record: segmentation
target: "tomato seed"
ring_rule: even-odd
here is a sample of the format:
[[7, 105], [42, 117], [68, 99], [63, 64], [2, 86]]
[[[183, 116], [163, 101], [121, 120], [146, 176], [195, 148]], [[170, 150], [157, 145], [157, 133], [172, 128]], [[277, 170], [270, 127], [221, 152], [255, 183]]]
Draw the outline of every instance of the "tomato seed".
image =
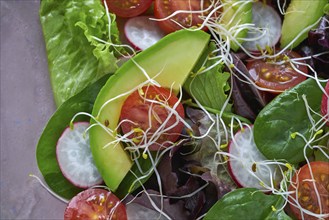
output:
[[256, 163], [253, 163], [252, 166], [252, 171], [255, 172], [256, 172]]
[[326, 182], [324, 181], [328, 180], [328, 175], [322, 174], [320, 176], [321, 182]]

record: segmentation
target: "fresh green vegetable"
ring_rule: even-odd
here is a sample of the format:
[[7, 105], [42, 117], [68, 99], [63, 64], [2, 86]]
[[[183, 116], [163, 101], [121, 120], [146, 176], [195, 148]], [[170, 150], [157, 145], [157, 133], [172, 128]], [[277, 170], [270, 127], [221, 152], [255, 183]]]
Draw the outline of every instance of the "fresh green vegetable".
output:
[[329, 15], [329, 3], [327, 3], [324, 8], [324, 13], [327, 15]]
[[[108, 131], [100, 126], [94, 126], [90, 131], [90, 141], [92, 153], [97, 167], [106, 184], [111, 190], [115, 191], [132, 166], [132, 161], [120, 142], [116, 142], [117, 127], [119, 120], [122, 105], [129, 94], [139, 86], [148, 80], [145, 73], [151, 78], [157, 81], [163, 87], [171, 88], [177, 94], [181, 86], [208, 44], [210, 36], [206, 33], [201, 31], [189, 32], [191, 31], [181, 30], [168, 35], [162, 39], [156, 44], [140, 53], [125, 63], [106, 84], [100, 92], [95, 102], [93, 113], [98, 122], [108, 128]], [[115, 99], [115, 101], [109, 102], [107, 101]], [[139, 68], [136, 63], [140, 66]]]
[[[308, 140], [316, 133], [311, 130], [313, 124], [312, 120], [316, 121], [320, 120], [320, 116], [314, 113], [320, 113], [320, 105], [322, 96], [322, 92], [316, 81], [312, 79], [308, 79], [295, 87], [282, 93], [278, 96], [261, 111], [257, 117], [254, 124], [254, 136], [255, 142], [260, 151], [269, 159], [284, 159], [291, 163], [297, 163], [305, 160], [304, 152], [304, 148], [306, 144], [303, 138], [298, 135], [299, 134], [303, 136]], [[309, 155], [311, 151], [309, 147], [305, 154]], [[308, 107], [306, 106], [303, 96], [306, 98]], [[309, 106], [312, 110], [308, 109]]]
[[[51, 81], [56, 103], [59, 107], [48, 123], [39, 141], [36, 154], [39, 168], [47, 183], [54, 192], [60, 196], [69, 199], [76, 195], [81, 189], [75, 187], [63, 176], [56, 159], [56, 144], [62, 132], [69, 124], [75, 114], [82, 111], [92, 114], [90, 136], [93, 158], [107, 186], [120, 198], [124, 198], [145, 183], [145, 193], [152, 197], [152, 190], [158, 186], [160, 196], [153, 199], [163, 213], [181, 219], [185, 214], [187, 219], [197, 219], [206, 212], [205, 219], [279, 219], [288, 220], [292, 219], [283, 211], [287, 199], [277, 195], [265, 194], [256, 189], [250, 188], [236, 189], [236, 185], [227, 171], [226, 161], [231, 165], [234, 154], [226, 148], [229, 141], [234, 141], [236, 129], [242, 127], [244, 122], [250, 124], [248, 120], [232, 112], [232, 102], [227, 103], [228, 95], [231, 86], [239, 90], [239, 96], [230, 99], [238, 106], [239, 100], [243, 100], [241, 113], [252, 105], [257, 104], [255, 116], [260, 108], [267, 104], [267, 98], [250, 85], [229, 85], [230, 73], [224, 72], [224, 65], [220, 64], [207, 71], [203, 71], [219, 61], [207, 55], [220, 51], [223, 59], [222, 63], [231, 63], [231, 55], [225, 57], [231, 50], [237, 51], [249, 31], [265, 31], [266, 27], [251, 27], [253, 0], [225, 0], [210, 2], [220, 9], [216, 12], [206, 9], [203, 23], [212, 35], [214, 43], [207, 47], [210, 35], [200, 31], [178, 31], [166, 37], [155, 45], [133, 57], [118, 70], [116, 55], [124, 51], [121, 46], [115, 48], [111, 43], [119, 44], [117, 28], [114, 15], [106, 14], [101, 0], [41, 0], [40, 16], [46, 43]], [[256, 145], [267, 158], [277, 160], [283, 159], [294, 165], [285, 164], [289, 171], [297, 163], [302, 162], [313, 153], [312, 160], [328, 160], [322, 151], [308, 149], [304, 154], [305, 140], [311, 142], [312, 138], [326, 134], [308, 146], [321, 147], [327, 152], [328, 139], [326, 130], [316, 124], [320, 119], [320, 101], [323, 93], [316, 82], [310, 79], [276, 97], [257, 117], [254, 127], [254, 134]], [[135, 91], [148, 83], [156, 83], [171, 89], [178, 94], [183, 83], [188, 95], [182, 94], [184, 98], [191, 96], [196, 99], [183, 100], [185, 106], [199, 107], [196, 100], [208, 111], [187, 107], [185, 112], [187, 116], [185, 122], [190, 124], [192, 129], [184, 129], [179, 143], [181, 148], [175, 147], [169, 160], [159, 155], [162, 151], [150, 153], [139, 149], [137, 154], [124, 149], [128, 138], [119, 123], [122, 104], [131, 92]], [[320, 0], [309, 5], [311, 1], [292, 0], [285, 18], [281, 46], [288, 45], [298, 34], [309, 26], [315, 24], [320, 15], [328, 12], [328, 0]], [[234, 67], [241, 71], [231, 72], [238, 75], [249, 72], [241, 62], [234, 62]], [[276, 57], [276, 52], [267, 47], [258, 57], [260, 59], [268, 53]], [[217, 20], [205, 18], [209, 12], [220, 15]], [[110, 79], [101, 77], [106, 73], [118, 71]], [[88, 121], [90, 117], [80, 115], [75, 121]], [[261, 167], [253, 163], [249, 171], [255, 172]], [[169, 205], [167, 195], [179, 199]], [[304, 33], [292, 46], [298, 45], [305, 37]], [[272, 194], [280, 182], [273, 181]], [[180, 14], [189, 18], [189, 14], [181, 11]], [[143, 205], [150, 201], [145, 195]], [[323, 12], [318, 9], [326, 2]], [[287, 189], [281, 189], [283, 194], [287, 195]], [[152, 173], [155, 178], [147, 182]], [[240, 59], [250, 58], [250, 53]], [[188, 4], [183, 1], [176, 6]], [[158, 185], [153, 185], [153, 180], [158, 181]], [[285, 175], [285, 170], [277, 170]], [[208, 212], [209, 206], [215, 204]], [[318, 55], [313, 58], [324, 58]], [[90, 84], [100, 78], [95, 84]], [[277, 161], [265, 161], [271, 163]]]
[[[325, 154], [329, 155], [329, 136], [322, 136], [321, 140], [317, 144], [318, 147], [322, 149], [322, 151], [318, 149], [314, 151], [314, 155], [315, 161], [324, 161], [329, 162], [329, 158], [327, 158]], [[323, 128], [324, 130], [324, 134], [327, 134], [329, 131], [329, 126], [327, 126]]]
[[[56, 144], [64, 129], [68, 127], [74, 115], [79, 112], [87, 112], [91, 113], [95, 99], [99, 91], [110, 75], [105, 75], [93, 84], [88, 86], [78, 94], [70, 98], [59, 107], [50, 119], [47, 124], [39, 140], [36, 151], [36, 157], [39, 168], [48, 186], [56, 193], [64, 198], [69, 199], [76, 195], [81, 189], [74, 186], [64, 177], [61, 171], [56, 158]], [[89, 117], [82, 117], [78, 116], [77, 121], [88, 121]]]
[[[131, 169], [124, 178], [120, 184], [115, 192], [115, 193], [119, 198], [123, 198], [128, 194], [132, 193], [133, 192], [141, 186], [141, 184], [146, 182], [154, 172], [154, 171], [150, 157], [145, 159], [141, 157], [134, 161], [133, 165]], [[148, 173], [148, 175], [142, 174], [139, 169], [138, 166], [142, 169], [143, 172]], [[152, 157], [155, 158], [157, 154], [153, 153], [152, 152]], [[136, 176], [137, 177], [144, 177], [137, 180]]]
[[[314, 151], [315, 161], [322, 161], [329, 162], [329, 159], [324, 155], [322, 151], [318, 150], [316, 150]], [[329, 149], [328, 147], [323, 149], [326, 154], [329, 155]]]
[[[220, 25], [222, 25], [225, 29], [229, 31], [229, 33], [238, 41], [236, 42], [242, 43], [243, 41], [242, 39], [247, 36], [248, 30], [247, 28], [242, 28], [244, 24], [251, 23], [252, 21], [252, 1], [248, 0], [222, 0], [223, 4], [223, 12], [222, 17], [220, 21]], [[239, 48], [239, 47], [230, 37], [229, 39], [231, 44], [231, 49], [236, 52]], [[241, 27], [241, 29], [236, 27]], [[228, 36], [223, 36], [226, 37]]]
[[115, 20], [115, 16], [111, 15], [111, 36], [109, 39], [108, 25], [109, 23], [103, 6], [99, 0], [73, 0], [69, 1], [47, 0], [42, 0], [40, 8], [40, 16], [48, 57], [48, 64], [53, 92], [56, 104], [59, 106], [66, 100], [79, 92], [85, 87], [98, 79], [107, 73], [113, 72], [117, 69], [116, 58], [112, 48], [107, 44], [101, 43], [94, 39], [93, 36], [110, 43], [119, 43], [119, 34]]
[[[328, 0], [292, 0], [287, 9], [284, 18], [282, 26], [282, 30], [280, 42], [282, 48], [286, 47], [290, 43], [295, 39], [297, 40], [292, 44], [291, 49], [297, 46], [304, 40], [308, 37], [308, 33], [312, 28], [316, 27], [318, 19], [319, 19], [323, 16], [325, 12], [325, 7], [327, 3], [328, 5]], [[303, 33], [300, 35], [301, 31]], [[296, 36], [301, 35], [298, 37]]]
[[[200, 73], [196, 73], [189, 76], [184, 84], [184, 89], [195, 99], [199, 102], [202, 106], [218, 110], [222, 109], [227, 99], [227, 93], [230, 89], [228, 81], [231, 75], [227, 72], [223, 72], [224, 65], [217, 63], [218, 59], [207, 57], [202, 69], [211, 68], [205, 72]], [[207, 54], [211, 54], [216, 48], [215, 44], [211, 43], [207, 50]], [[231, 111], [231, 104], [227, 104], [225, 109], [226, 113]]]
[[282, 197], [274, 195], [267, 195], [260, 191], [256, 189], [250, 188], [241, 188], [233, 191], [227, 194], [212, 207], [205, 216], [204, 220], [211, 220], [215, 219], [228, 220], [244, 219], [245, 220], [262, 220], [266, 219], [269, 220], [288, 220], [292, 219], [282, 211], [277, 211], [282, 207], [283, 203]]

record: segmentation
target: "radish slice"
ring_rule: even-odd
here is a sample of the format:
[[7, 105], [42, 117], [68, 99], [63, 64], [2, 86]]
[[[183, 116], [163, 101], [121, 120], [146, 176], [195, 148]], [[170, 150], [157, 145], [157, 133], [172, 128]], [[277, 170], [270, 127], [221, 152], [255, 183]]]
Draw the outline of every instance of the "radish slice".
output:
[[89, 142], [89, 134], [84, 132], [88, 128], [89, 124], [88, 122], [76, 122], [73, 129], [69, 128], [71, 127], [66, 128], [57, 142], [56, 151], [57, 160], [60, 168], [64, 176], [74, 185], [81, 188], [87, 188], [102, 183], [103, 181], [94, 163], [91, 152]]
[[[241, 187], [252, 187], [260, 189], [268, 189], [274, 181], [270, 178], [277, 180], [276, 172], [277, 165], [269, 164], [265, 165], [264, 163], [268, 160], [261, 153], [256, 146], [253, 137], [253, 126], [249, 127], [246, 127], [235, 134], [233, 139], [229, 145], [229, 155], [231, 155], [228, 164], [229, 170], [235, 182]], [[270, 186], [265, 188], [264, 185]]]
[[244, 48], [251, 51], [257, 51], [260, 49], [266, 49], [267, 46], [272, 47], [276, 45], [280, 38], [281, 34], [281, 19], [278, 13], [271, 7], [261, 2], [254, 2], [252, 8], [252, 23], [256, 26], [253, 26], [261, 31], [253, 30], [249, 30], [246, 39], [243, 44]]
[[159, 27], [156, 21], [150, 20], [151, 16], [137, 16], [139, 17], [134, 17], [129, 19], [126, 23], [124, 29], [125, 35], [129, 42], [138, 49], [143, 50], [144, 50], [151, 46], [161, 39], [161, 38], [165, 36], [165, 34]]

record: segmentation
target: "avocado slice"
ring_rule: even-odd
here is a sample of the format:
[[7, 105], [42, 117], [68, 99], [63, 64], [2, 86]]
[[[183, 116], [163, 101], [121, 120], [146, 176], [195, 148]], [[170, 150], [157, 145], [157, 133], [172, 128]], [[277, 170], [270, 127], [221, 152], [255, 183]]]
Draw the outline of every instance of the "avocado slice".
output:
[[[131, 60], [123, 64], [113, 76], [109, 79], [96, 98], [92, 114], [103, 126], [113, 130], [113, 133], [107, 132], [100, 126], [95, 126], [90, 129], [90, 143], [93, 156], [96, 165], [107, 186], [114, 192], [120, 183], [131, 168], [133, 163], [128, 152], [124, 150], [122, 143], [114, 144], [107, 144], [115, 140], [116, 132], [115, 130], [118, 125], [122, 104], [129, 94], [127, 94], [108, 103], [107, 102], [115, 97], [131, 91], [139, 85], [147, 80], [146, 76], [142, 72], [137, 66], [137, 62], [146, 72], [150, 78], [154, 78], [161, 86], [169, 88], [173, 85], [173, 91], [177, 94], [180, 88], [191, 71], [208, 44], [210, 35], [202, 31], [193, 31], [181, 30], [168, 35], [162, 39], [156, 44], [140, 53], [133, 58], [136, 63]], [[94, 120], [90, 121], [95, 124]]]
[[[245, 1], [237, 0], [222, 0], [223, 7], [223, 11], [220, 23], [227, 30], [236, 38], [239, 43], [243, 42], [242, 38], [246, 37], [248, 32], [247, 28], [241, 31], [236, 29], [233, 29], [238, 25], [250, 23], [252, 22], [252, 1], [250, 0], [243, 0]], [[239, 48], [239, 47], [235, 42], [231, 41], [231, 49], [236, 52]]]
[[283, 20], [281, 38], [280, 40], [281, 48], [285, 47], [290, 43], [302, 32], [303, 32], [292, 45], [291, 48], [298, 46], [301, 42], [307, 38], [309, 30], [310, 30], [317, 25], [317, 21], [324, 15], [324, 9], [329, 0], [292, 0], [287, 9]]

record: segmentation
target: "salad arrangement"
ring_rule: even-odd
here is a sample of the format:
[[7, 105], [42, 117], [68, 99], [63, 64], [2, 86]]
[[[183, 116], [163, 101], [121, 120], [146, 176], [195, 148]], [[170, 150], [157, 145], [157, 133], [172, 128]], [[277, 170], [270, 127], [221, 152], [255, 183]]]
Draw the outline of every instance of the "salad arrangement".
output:
[[[97, 0], [41, 0], [40, 15], [47, 50], [50, 77], [57, 108], [41, 135], [36, 152], [38, 165], [50, 193], [68, 204], [63, 219], [329, 219], [329, 120], [328, 115], [329, 79], [329, 5], [327, 0], [308, 1], [200, 0], [179, 1], [175, 0], [109, 0], [104, 2]], [[120, 20], [127, 22], [123, 32], [119, 30], [117, 24]]]

